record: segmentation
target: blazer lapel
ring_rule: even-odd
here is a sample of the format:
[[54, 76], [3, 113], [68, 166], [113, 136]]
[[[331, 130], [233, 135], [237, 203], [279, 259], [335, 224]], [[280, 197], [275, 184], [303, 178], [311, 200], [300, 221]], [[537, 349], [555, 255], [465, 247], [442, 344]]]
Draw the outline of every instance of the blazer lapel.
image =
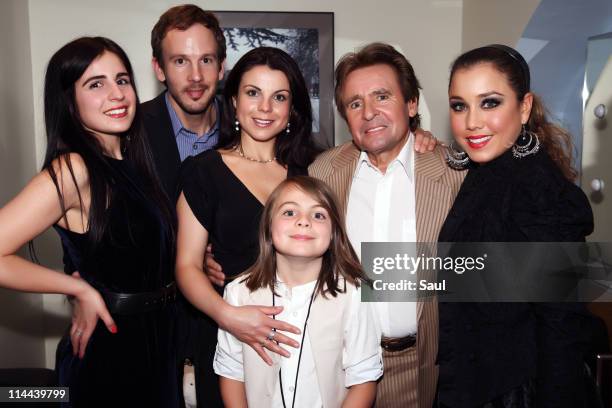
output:
[[340, 207], [343, 215], [346, 216], [349, 195], [355, 169], [360, 155], [360, 151], [351, 142], [337, 157], [332, 163], [334, 171], [330, 176], [328, 183], [337, 193]]
[[[447, 204], [448, 198], [454, 199], [454, 195], [451, 187], [444, 182], [443, 177], [447, 170], [446, 165], [441, 158], [435, 151], [429, 153], [415, 154], [415, 183], [416, 235], [418, 243], [437, 243], [438, 233], [445, 219], [450, 206]], [[424, 302], [417, 302], [417, 322], [420, 322], [423, 312]], [[435, 247], [428, 245], [425, 251], [430, 251], [435, 250]]]

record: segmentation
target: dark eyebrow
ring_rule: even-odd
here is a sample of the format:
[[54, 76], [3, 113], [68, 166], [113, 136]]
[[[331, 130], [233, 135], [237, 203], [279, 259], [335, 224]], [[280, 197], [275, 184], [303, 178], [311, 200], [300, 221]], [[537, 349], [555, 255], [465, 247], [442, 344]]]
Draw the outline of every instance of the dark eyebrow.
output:
[[85, 86], [90, 82], [96, 80], [102, 79], [106, 79], [106, 76], [104, 75], [99, 75], [88, 78], [86, 81], [85, 80], [82, 86], [84, 87]]
[[372, 90], [372, 95], [377, 95], [388, 94], [392, 93], [390, 91], [384, 88], [379, 88], [381, 89], [377, 89], [373, 91]]
[[[84, 87], [85, 86], [90, 82], [96, 80], [105, 79], [108, 77], [105, 75], [96, 75], [98, 76], [93, 76], [89, 78], [84, 82], [82, 86]], [[126, 72], [119, 72], [116, 76], [115, 78], [125, 77], [129, 77], [129, 74]]]
[[503, 94], [496, 91], [487, 91], [489, 92], [482, 93], [478, 95], [478, 97], [483, 98], [490, 96], [496, 95], [500, 96], [504, 96]]
[[343, 104], [346, 105], [347, 105], [351, 103], [356, 100], [361, 99], [362, 99], [362, 96], [358, 94], [356, 94], [352, 96], [349, 98], [345, 100], [347, 101]]
[[[254, 85], [250, 84], [246, 84], [242, 87], [245, 88], [250, 87], [255, 89], [259, 91], [262, 89]], [[290, 90], [284, 89], [280, 89], [275, 91], [274, 92], [274, 93], [283, 92], [291, 93]]]
[[[503, 96], [505, 95], [496, 91], [489, 91], [476, 95], [480, 98], [485, 98], [491, 96]], [[464, 99], [460, 96], [453, 95], [449, 95], [449, 99], [462, 100]]]

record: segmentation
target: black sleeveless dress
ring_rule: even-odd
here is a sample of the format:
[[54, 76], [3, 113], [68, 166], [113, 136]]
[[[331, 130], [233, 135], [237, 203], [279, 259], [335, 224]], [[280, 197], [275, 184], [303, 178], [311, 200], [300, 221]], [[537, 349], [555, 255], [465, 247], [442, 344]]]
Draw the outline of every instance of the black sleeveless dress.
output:
[[[59, 342], [56, 359], [56, 368], [61, 386], [70, 386], [70, 402], [72, 407], [117, 406], [176, 407], [178, 403], [177, 370], [174, 354], [174, 305], [170, 304], [158, 310], [125, 314], [112, 314], [119, 332], [111, 334], [100, 319], [90, 339], [83, 359], [73, 355], [71, 342], [68, 334]], [[111, 198], [105, 216], [107, 222], [100, 242], [92, 245], [90, 233], [80, 234], [55, 226], [62, 240], [67, 271], [76, 270], [97, 289], [121, 293], [153, 292], [173, 281], [174, 252], [170, 227], [164, 220], [159, 209], [147, 194], [147, 184], [129, 162], [106, 158], [113, 181], [111, 185]]]
[[[221, 265], [227, 278], [231, 278], [249, 268], [256, 260], [258, 253], [258, 232], [260, 220], [263, 210], [263, 205], [225, 164], [219, 152], [215, 150], [210, 150], [186, 159], [182, 164], [180, 178], [180, 187], [191, 210], [200, 223], [209, 232], [209, 241], [212, 245], [216, 261]], [[218, 325], [211, 319], [199, 311], [195, 314], [189, 342], [195, 369], [198, 407], [215, 408], [223, 407], [219, 387], [219, 380], [213, 369], [213, 360], [216, 350]], [[287, 176], [307, 175], [306, 169], [289, 165]], [[222, 290], [217, 288], [221, 295]]]

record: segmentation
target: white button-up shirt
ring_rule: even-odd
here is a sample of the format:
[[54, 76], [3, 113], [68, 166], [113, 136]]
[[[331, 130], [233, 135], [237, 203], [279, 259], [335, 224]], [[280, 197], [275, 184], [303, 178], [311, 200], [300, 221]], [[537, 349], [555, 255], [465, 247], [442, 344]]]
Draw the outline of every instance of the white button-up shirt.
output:
[[[416, 242], [415, 176], [414, 171], [414, 137], [412, 132], [397, 157], [389, 164], [384, 174], [370, 162], [366, 152], [361, 153], [354, 173], [347, 206], [347, 231], [350, 242], [361, 259], [361, 242]], [[374, 307], [383, 336], [392, 337], [403, 337], [417, 332], [416, 309], [416, 302], [375, 302]]]
[[[377, 347], [365, 351], [366, 344], [377, 344], [366, 340], [366, 336], [371, 336], [379, 332], [370, 304], [361, 302], [361, 291], [359, 289], [352, 292], [349, 317], [345, 323], [344, 331], [345, 335], [343, 357], [343, 367], [345, 371], [345, 387], [370, 381], [376, 381], [382, 374], [381, 354]], [[282, 333], [302, 344], [302, 355], [299, 367], [299, 378], [295, 403], [295, 407], [322, 407], [322, 401], [318, 385], [314, 359], [307, 329], [302, 343], [302, 336], [287, 332]], [[277, 318], [303, 329], [306, 319], [309, 305], [316, 281], [290, 288], [277, 278], [277, 292], [280, 296], [275, 297], [275, 305], [284, 307]], [[242, 348], [243, 344], [231, 334], [219, 328], [217, 347], [213, 366], [216, 374], [239, 381], [244, 381], [244, 374]], [[290, 348], [290, 358], [280, 358], [282, 383], [286, 406], [291, 406], [298, 364], [299, 350]], [[224, 297], [229, 304], [238, 305], [237, 292], [238, 282], [229, 284], [226, 288]], [[282, 408], [283, 404], [279, 385], [275, 389], [272, 408]]]

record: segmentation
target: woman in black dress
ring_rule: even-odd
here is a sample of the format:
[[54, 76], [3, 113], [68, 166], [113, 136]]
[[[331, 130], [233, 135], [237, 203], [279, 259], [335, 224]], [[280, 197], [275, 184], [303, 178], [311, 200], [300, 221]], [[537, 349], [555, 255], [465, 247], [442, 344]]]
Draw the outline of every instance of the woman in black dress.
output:
[[[60, 385], [70, 387], [70, 407], [122, 406], [172, 407], [178, 404], [176, 367], [173, 357], [173, 286], [173, 223], [170, 203], [159, 187], [142, 133], [132, 69], [126, 54], [115, 42], [101, 37], [83, 37], [69, 43], [55, 53], [48, 64], [45, 80], [45, 119], [48, 143], [43, 169], [16, 197], [0, 210], [0, 285], [16, 289], [35, 292], [62, 293], [71, 296], [76, 310], [70, 332], [59, 342], [57, 354], [57, 369]], [[77, 270], [78, 274], [66, 275], [28, 261], [14, 254], [19, 248], [53, 225], [60, 235], [65, 252], [64, 259], [70, 272]]]
[[[209, 316], [202, 319], [196, 339], [200, 349], [195, 361], [197, 399], [202, 406], [222, 406], [217, 379], [212, 367], [217, 337], [217, 324], [243, 339], [234, 325], [248, 321], [258, 339], [255, 343], [249, 342], [262, 357], [270, 361], [262, 344], [271, 350], [286, 354], [276, 343], [265, 340], [272, 327], [282, 330], [297, 331], [292, 326], [265, 316], [279, 312], [279, 308], [232, 307], [225, 302], [204, 274], [204, 249], [208, 243], [212, 243], [216, 261], [221, 264], [226, 275], [231, 277], [247, 269], [255, 262], [258, 251], [258, 226], [264, 203], [278, 184], [289, 176], [304, 174], [318, 152], [311, 135], [312, 115], [310, 100], [304, 79], [295, 61], [281, 49], [261, 47], [250, 51], [235, 64], [226, 80], [224, 90], [223, 120], [218, 148], [185, 160], [181, 170], [181, 193], [177, 206], [179, 229], [177, 240], [177, 281], [186, 298], [198, 309]], [[297, 344], [280, 333], [275, 338], [287, 344]]]
[[[587, 198], [574, 183], [576, 173], [571, 166], [571, 139], [567, 132], [548, 121], [541, 101], [530, 90], [529, 66], [516, 50], [502, 45], [491, 45], [470, 51], [460, 56], [452, 66], [449, 93], [451, 125], [456, 142], [466, 153], [450, 149], [449, 164], [455, 167], [468, 167], [469, 171], [440, 233], [439, 240], [449, 242], [580, 242], [593, 231], [593, 217]], [[584, 407], [583, 375], [589, 316], [584, 307], [578, 304], [522, 303], [440, 303], [440, 336], [438, 360], [440, 367], [438, 402], [444, 407]]]

